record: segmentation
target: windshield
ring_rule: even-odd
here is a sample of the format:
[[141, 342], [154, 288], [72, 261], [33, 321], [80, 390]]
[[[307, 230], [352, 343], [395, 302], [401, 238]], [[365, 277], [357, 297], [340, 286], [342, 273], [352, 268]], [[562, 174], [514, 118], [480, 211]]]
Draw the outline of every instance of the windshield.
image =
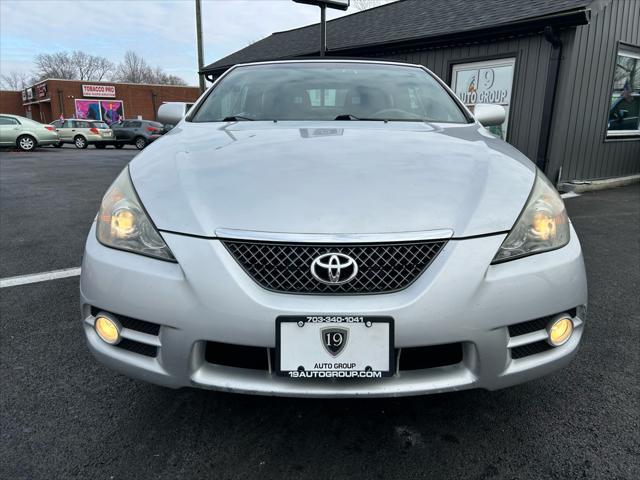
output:
[[194, 122], [244, 121], [249, 120], [360, 120], [421, 121], [467, 123], [467, 117], [438, 81], [422, 69], [410, 66], [354, 63], [324, 63], [292, 63], [259, 65], [240, 67], [226, 75], [206, 98], [193, 117]]

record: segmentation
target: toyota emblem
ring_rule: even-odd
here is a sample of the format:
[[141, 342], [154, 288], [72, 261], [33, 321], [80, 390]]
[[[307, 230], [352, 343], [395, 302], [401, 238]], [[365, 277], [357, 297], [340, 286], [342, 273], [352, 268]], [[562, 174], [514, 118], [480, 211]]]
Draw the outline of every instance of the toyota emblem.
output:
[[319, 256], [314, 259], [311, 265], [311, 273], [314, 278], [320, 282], [329, 285], [340, 285], [348, 282], [354, 279], [358, 272], [358, 267], [356, 261], [348, 255], [340, 253], [327, 253]]

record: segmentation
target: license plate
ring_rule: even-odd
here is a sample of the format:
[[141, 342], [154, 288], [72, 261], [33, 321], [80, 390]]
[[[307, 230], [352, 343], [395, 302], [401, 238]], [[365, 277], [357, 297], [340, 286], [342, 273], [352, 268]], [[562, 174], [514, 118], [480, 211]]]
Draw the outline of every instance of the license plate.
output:
[[276, 374], [294, 378], [377, 378], [393, 375], [395, 366], [393, 319], [389, 317], [363, 316], [281, 316], [276, 319]]

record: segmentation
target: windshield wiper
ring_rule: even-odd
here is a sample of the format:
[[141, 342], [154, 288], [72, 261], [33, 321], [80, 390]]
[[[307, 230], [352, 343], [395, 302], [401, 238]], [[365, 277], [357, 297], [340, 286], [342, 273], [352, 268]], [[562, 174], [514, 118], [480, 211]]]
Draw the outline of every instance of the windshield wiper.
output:
[[354, 115], [350, 114], [340, 114], [333, 119], [336, 120], [361, 120], [360, 118]]
[[387, 120], [386, 119], [378, 118], [364, 118], [358, 117], [352, 114], [340, 114], [333, 119], [337, 121], [340, 120], [348, 121], [352, 120], [363, 121], [381, 121], [386, 122]]
[[228, 116], [222, 119], [223, 122], [248, 121], [254, 121], [254, 119], [252, 118], [242, 116], [238, 115], [231, 115], [233, 116]]

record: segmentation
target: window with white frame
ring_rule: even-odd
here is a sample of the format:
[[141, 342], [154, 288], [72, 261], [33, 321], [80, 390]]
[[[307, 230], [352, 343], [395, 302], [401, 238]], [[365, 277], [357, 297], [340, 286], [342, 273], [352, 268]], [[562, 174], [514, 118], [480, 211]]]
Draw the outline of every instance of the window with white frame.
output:
[[607, 137], [632, 136], [640, 136], [640, 48], [621, 45], [618, 50], [616, 59], [608, 120]]

